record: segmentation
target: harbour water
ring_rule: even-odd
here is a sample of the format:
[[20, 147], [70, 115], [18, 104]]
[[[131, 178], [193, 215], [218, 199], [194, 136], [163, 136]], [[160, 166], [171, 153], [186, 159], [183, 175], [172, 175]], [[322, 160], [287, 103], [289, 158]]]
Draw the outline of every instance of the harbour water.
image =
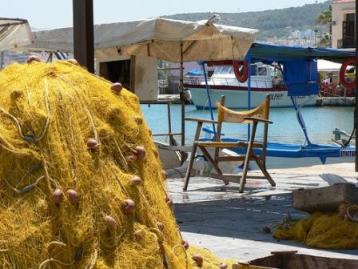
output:
[[[316, 143], [332, 143], [333, 136], [332, 132], [336, 127], [349, 133], [353, 130], [353, 123], [354, 107], [303, 107], [302, 114], [304, 118], [311, 142]], [[305, 139], [296, 117], [296, 111], [292, 108], [272, 108], [270, 111], [270, 120], [274, 122], [269, 128], [269, 141], [276, 142], [303, 143]], [[167, 105], [142, 105], [142, 110], [149, 126], [153, 133], [164, 133], [168, 132], [167, 115]], [[223, 131], [224, 135], [228, 137], [246, 137], [248, 128], [244, 125], [224, 124]], [[172, 123], [172, 132], [180, 132], [180, 120], [181, 110], [180, 105], [171, 105]], [[189, 117], [210, 119], [210, 112], [207, 110], [197, 110], [194, 106], [188, 105], [186, 108], [186, 116]], [[196, 126], [196, 123], [190, 122], [186, 122], [186, 143], [192, 142]], [[159, 140], [166, 141], [165, 137]], [[207, 128], [212, 128], [209, 124]], [[260, 136], [261, 130], [258, 131]], [[213, 114], [216, 115], [216, 110]], [[180, 141], [179, 136], [177, 141]]]

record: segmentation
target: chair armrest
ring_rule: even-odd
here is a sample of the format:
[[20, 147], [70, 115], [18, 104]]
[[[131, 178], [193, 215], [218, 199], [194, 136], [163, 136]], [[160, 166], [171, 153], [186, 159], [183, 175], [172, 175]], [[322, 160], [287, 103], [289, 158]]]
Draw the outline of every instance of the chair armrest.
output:
[[186, 121], [192, 121], [206, 123], [212, 123], [216, 124], [220, 122], [217, 122], [219, 121], [206, 119], [194, 118], [185, 118]]
[[274, 122], [268, 120], [256, 117], [247, 117], [243, 118], [246, 120], [259, 122], [271, 124]]

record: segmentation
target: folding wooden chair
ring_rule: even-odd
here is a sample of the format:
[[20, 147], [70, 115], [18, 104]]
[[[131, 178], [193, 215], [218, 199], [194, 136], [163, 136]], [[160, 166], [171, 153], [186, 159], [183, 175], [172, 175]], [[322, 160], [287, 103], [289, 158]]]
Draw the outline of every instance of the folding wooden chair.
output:
[[[227, 185], [230, 179], [239, 177], [240, 181], [240, 192], [244, 192], [244, 186], [247, 178], [252, 176], [248, 176], [249, 161], [254, 159], [264, 176], [258, 177], [256, 176], [252, 178], [266, 178], [272, 186], [276, 185], [274, 181], [271, 177], [266, 168], [266, 151], [267, 143], [268, 125], [273, 123], [269, 121], [270, 95], [266, 97], [265, 101], [255, 108], [250, 110], [237, 112], [229, 109], [224, 106], [225, 98], [223, 95], [219, 104], [218, 105], [218, 119], [215, 121], [203, 119], [187, 118], [186, 120], [197, 122], [197, 126], [190, 159], [185, 178], [185, 184], [183, 190], [186, 191], [189, 183], [190, 175], [197, 149], [199, 148], [205, 157], [212, 165], [215, 170], [218, 174], [217, 177], [223, 180]], [[223, 122], [245, 124], [250, 123], [252, 126], [251, 133], [249, 141], [227, 142], [222, 141], [221, 136], [222, 126]], [[233, 175], [223, 174], [219, 166], [219, 163], [224, 161], [244, 161], [244, 165], [242, 175]], [[200, 134], [202, 129], [203, 123], [212, 123], [217, 125], [216, 135], [213, 141], [200, 141]], [[225, 148], [243, 148], [244, 152], [246, 148], [246, 154], [234, 156], [220, 156], [220, 150]], [[255, 141], [255, 137], [258, 123], [263, 123], [264, 125], [262, 142]], [[213, 158], [207, 149], [214, 149], [214, 156]], [[261, 154], [257, 155], [254, 150], [258, 148], [261, 149]]]

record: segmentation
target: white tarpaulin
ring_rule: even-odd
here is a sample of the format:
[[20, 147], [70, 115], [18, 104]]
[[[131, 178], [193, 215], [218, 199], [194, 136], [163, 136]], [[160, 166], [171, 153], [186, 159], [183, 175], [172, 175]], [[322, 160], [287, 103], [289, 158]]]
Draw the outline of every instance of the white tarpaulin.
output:
[[318, 71], [333, 72], [338, 72], [340, 69], [342, 64], [340, 63], [336, 63], [334, 62], [321, 59], [318, 59], [317, 62]]
[[32, 36], [30, 27], [27, 20], [20, 19], [16, 19], [0, 18], [0, 51], [16, 49], [22, 47], [29, 45], [32, 41]]
[[[183, 61], [214, 60], [220, 60], [243, 59], [255, 38], [257, 30], [216, 24], [209, 21], [201, 21], [193, 22], [158, 18], [139, 21], [113, 23], [109, 24], [95, 25], [94, 29], [96, 58], [104, 58], [114, 57], [120, 55], [143, 55], [173, 62], [181, 62], [181, 51], [183, 54]], [[36, 32], [34, 33], [35, 39], [31, 49], [71, 52], [73, 49], [73, 35], [72, 28], [63, 28], [59, 29]]]

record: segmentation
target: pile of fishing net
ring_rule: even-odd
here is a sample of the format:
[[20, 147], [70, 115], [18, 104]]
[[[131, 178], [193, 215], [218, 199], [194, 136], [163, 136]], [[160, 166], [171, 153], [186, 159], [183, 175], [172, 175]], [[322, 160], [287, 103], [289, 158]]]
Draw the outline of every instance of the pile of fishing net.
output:
[[274, 237], [281, 240], [285, 239], [299, 241], [311, 247], [326, 249], [358, 249], [358, 216], [357, 214], [358, 206], [354, 205], [349, 207], [343, 203], [339, 209], [339, 213], [314, 213], [308, 217], [308, 218], [296, 221], [286, 221], [277, 228], [274, 233]]
[[182, 239], [172, 211], [172, 203], [166, 192], [165, 175], [161, 168], [157, 149], [153, 143], [150, 132], [143, 119], [137, 97], [117, 84], [112, 84], [87, 72], [73, 61], [63, 61], [47, 64], [32, 59], [26, 64], [12, 64], [0, 72], [0, 267], [5, 269], [54, 268], [99, 268], [151, 269], [160, 268], [219, 268], [220, 262], [214, 257], [204, 252], [194, 255], [198, 250], [188, 249], [188, 244]]

